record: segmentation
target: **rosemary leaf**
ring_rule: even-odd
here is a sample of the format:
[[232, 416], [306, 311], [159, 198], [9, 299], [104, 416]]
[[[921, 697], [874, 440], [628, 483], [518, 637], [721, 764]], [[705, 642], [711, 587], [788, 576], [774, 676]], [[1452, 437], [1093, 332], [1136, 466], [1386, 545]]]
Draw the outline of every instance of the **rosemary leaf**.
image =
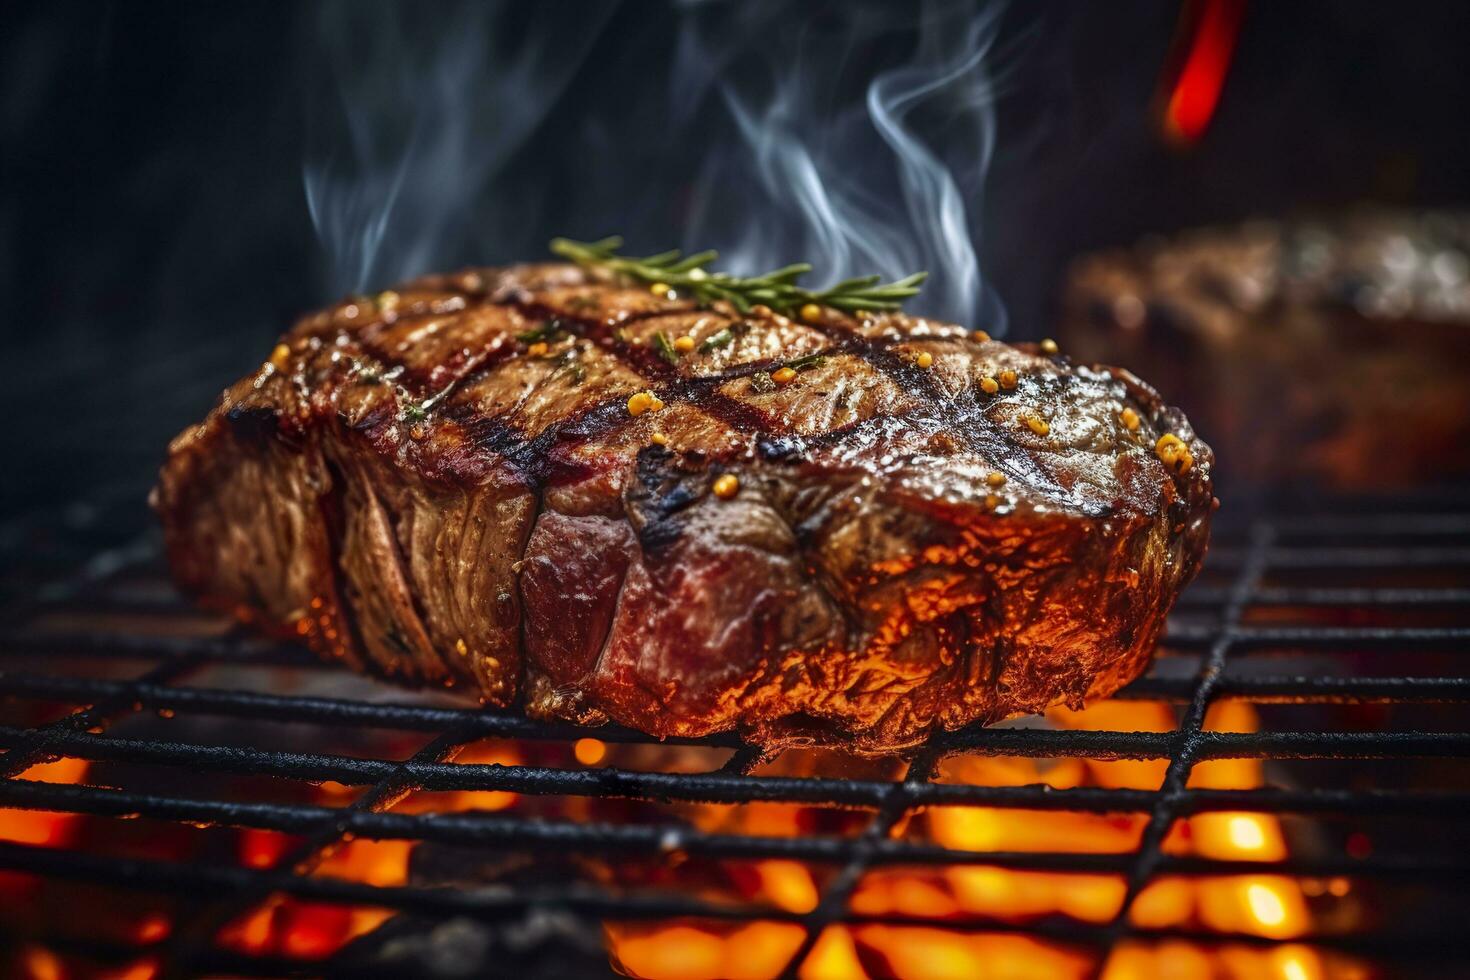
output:
[[565, 325], [558, 318], [552, 318], [543, 322], [531, 330], [521, 332], [516, 335], [518, 340], [527, 343], [532, 343], [542, 341], [550, 341], [558, 339], [567, 332]]
[[702, 341], [699, 347], [700, 353], [708, 353], [728, 346], [735, 340], [735, 333], [729, 328], [724, 328]]
[[679, 360], [679, 354], [667, 335], [664, 331], [659, 331], [654, 334], [654, 344], [661, 357], [671, 365], [676, 365]]
[[826, 362], [826, 356], [821, 354], [811, 354], [786, 362], [784, 366], [800, 371], [817, 367]]

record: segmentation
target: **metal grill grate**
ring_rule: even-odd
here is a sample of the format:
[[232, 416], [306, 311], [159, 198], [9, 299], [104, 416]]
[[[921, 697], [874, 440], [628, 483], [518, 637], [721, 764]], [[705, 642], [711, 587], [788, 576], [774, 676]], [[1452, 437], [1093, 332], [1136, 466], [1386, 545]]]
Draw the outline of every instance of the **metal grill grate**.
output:
[[[1470, 733], [1457, 706], [1470, 699], [1470, 510], [1454, 497], [1391, 506], [1286, 510], [1218, 535], [1203, 578], [1181, 601], [1156, 666], [1118, 697], [1177, 704], [1179, 725], [1169, 732], [1008, 727], [967, 729], [938, 737], [912, 754], [901, 780], [759, 774], [772, 761], [732, 737], [667, 742], [733, 750], [725, 763], [705, 773], [455, 762], [461, 748], [477, 740], [651, 742], [636, 731], [546, 724], [459, 706], [380, 687], [361, 697], [326, 697], [267, 688], [190, 683], [210, 667], [341, 674], [304, 652], [233, 632], [203, 637], [175, 625], [196, 615], [161, 586], [162, 569], [150, 538], [97, 555], [66, 584], [34, 587], [0, 644], [0, 694], [8, 705], [64, 704], [70, 708], [42, 724], [0, 724], [0, 807], [284, 832], [298, 841], [268, 868], [180, 861], [14, 842], [0, 843], [0, 868], [142, 892], [194, 896], [176, 928], [157, 942], [113, 943], [57, 926], [40, 941], [109, 963], [153, 955], [172, 972], [290, 973], [320, 969], [319, 962], [233, 953], [215, 941], [222, 926], [270, 895], [496, 921], [546, 907], [595, 922], [678, 919], [796, 923], [805, 937], [785, 968], [793, 977], [825, 928], [833, 923], [925, 925], [949, 930], [1026, 934], [1101, 954], [1125, 939], [1267, 946], [1279, 941], [1256, 933], [1139, 926], [1129, 912], [1145, 886], [1163, 876], [1225, 876], [1251, 873], [1403, 883], [1443, 895], [1446, 918], [1417, 925], [1323, 931], [1294, 940], [1358, 955], [1397, 959], [1454, 958], [1464, 939], [1451, 923], [1470, 909], [1460, 890], [1470, 865], [1464, 843], [1470, 779], [1456, 761], [1470, 757]], [[328, 852], [348, 837], [662, 860], [674, 853], [712, 859], [786, 859], [830, 868], [811, 911], [706, 900], [674, 890], [618, 891], [580, 883], [500, 889], [447, 888], [415, 883], [387, 886], [311, 874]], [[862, 914], [851, 906], [854, 889], [873, 868], [951, 866], [1123, 876], [1127, 893], [1113, 921]], [[760, 801], [871, 812], [859, 833], [780, 836], [706, 832], [687, 827], [472, 812], [400, 812], [394, 805], [423, 791], [503, 791], [531, 796], [741, 804]], [[1334, 821], [1346, 830], [1377, 819], [1430, 820], [1437, 831], [1419, 836], [1417, 849], [1362, 852], [1327, 845], [1271, 863], [1170, 854], [1165, 837], [1183, 817], [1216, 812], [1287, 814]], [[920, 809], [955, 805], [1144, 816], [1140, 844], [1132, 853], [955, 850], [901, 833], [905, 820]], [[364, 788], [348, 805], [286, 803], [124, 786], [52, 783], [22, 776], [32, 767], [59, 757]], [[191, 719], [234, 719], [254, 725], [309, 725], [363, 736], [382, 731], [422, 733], [428, 739], [405, 759], [129, 734], [125, 722], [153, 713], [184, 723]], [[1017, 757], [1168, 760], [1157, 790], [936, 782], [943, 759], [956, 754]], [[1387, 760], [1402, 770], [1392, 787], [1350, 777], [1346, 768], [1254, 789], [1210, 789], [1189, 785], [1196, 765], [1214, 759]], [[1243, 732], [1209, 730], [1208, 708], [1227, 699], [1305, 711], [1313, 726]], [[1418, 708], [1436, 711], [1437, 726], [1401, 725], [1395, 713]], [[1342, 723], [1343, 709], [1383, 705], [1372, 725]], [[74, 626], [111, 617], [151, 624]], [[1392, 671], [1369, 669], [1388, 657]]]

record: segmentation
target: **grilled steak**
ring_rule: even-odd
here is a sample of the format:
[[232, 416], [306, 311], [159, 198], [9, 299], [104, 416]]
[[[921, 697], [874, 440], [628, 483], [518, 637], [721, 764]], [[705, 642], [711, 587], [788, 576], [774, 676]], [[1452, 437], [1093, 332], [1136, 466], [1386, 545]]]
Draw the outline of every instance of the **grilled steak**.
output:
[[1174, 238], [1087, 257], [1069, 278], [1060, 337], [1079, 358], [1106, 354], [1157, 381], [1165, 396], [1182, 404], [1222, 450], [1225, 477], [1265, 485], [1313, 484], [1340, 489], [1371, 489], [1450, 480], [1470, 473], [1470, 455], [1460, 451], [1470, 436], [1470, 214], [1366, 210], [1324, 220], [1265, 222], [1194, 230]]
[[174, 440], [155, 495], [175, 576], [186, 589], [363, 670], [404, 681], [467, 687], [493, 706], [519, 704], [533, 716], [622, 723], [662, 737], [736, 729], [767, 745], [813, 739], [875, 753], [915, 743], [928, 733], [1111, 693], [1145, 668], [1174, 598], [1202, 561], [1212, 506], [1212, 455], [1182, 416], [1132, 375], [898, 313], [850, 317], [830, 309], [807, 321], [654, 295], [570, 265], [543, 265], [430, 277], [301, 319], [261, 368], [231, 387], [209, 417]]

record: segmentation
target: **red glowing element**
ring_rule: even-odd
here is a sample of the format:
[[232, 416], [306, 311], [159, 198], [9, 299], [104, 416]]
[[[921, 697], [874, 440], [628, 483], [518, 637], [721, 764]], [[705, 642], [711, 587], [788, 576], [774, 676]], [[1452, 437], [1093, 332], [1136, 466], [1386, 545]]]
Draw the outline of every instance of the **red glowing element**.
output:
[[1194, 9], [1193, 30], [1182, 65], [1164, 107], [1163, 124], [1166, 137], [1181, 143], [1193, 143], [1204, 133], [1217, 107], [1236, 41], [1246, 0], [1199, 0]]
[[154, 914], [146, 917], [139, 924], [136, 932], [139, 942], [146, 944], [159, 942], [166, 938], [171, 932], [171, 923], [167, 916], [160, 914]]
[[250, 828], [245, 828], [241, 833], [239, 840], [239, 855], [241, 862], [248, 867], [258, 869], [268, 869], [274, 867], [285, 853], [290, 841], [287, 836], [273, 831]]

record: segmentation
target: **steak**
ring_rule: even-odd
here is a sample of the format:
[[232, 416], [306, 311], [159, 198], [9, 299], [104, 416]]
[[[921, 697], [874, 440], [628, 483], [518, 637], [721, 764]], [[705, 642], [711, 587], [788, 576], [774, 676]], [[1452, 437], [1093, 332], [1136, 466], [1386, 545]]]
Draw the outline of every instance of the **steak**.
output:
[[1058, 337], [1080, 359], [1104, 354], [1155, 380], [1169, 400], [1178, 400], [1209, 434], [1227, 462], [1221, 479], [1264, 486], [1310, 486], [1348, 492], [1452, 482], [1470, 473], [1470, 456], [1458, 450], [1470, 437], [1470, 214], [1366, 209], [1326, 217], [1203, 228], [1084, 258], [1070, 275]]
[[549, 264], [426, 277], [371, 299], [357, 298], [300, 320], [259, 369], [230, 388], [206, 419], [174, 440], [154, 496], [175, 577], [188, 592], [363, 671], [409, 683], [467, 688], [485, 703], [583, 723], [615, 722], [663, 737], [735, 730], [763, 745], [821, 742], [874, 753], [912, 745], [930, 733], [1109, 694], [1145, 669], [1176, 594], [1195, 574], [1206, 548], [1212, 505], [1212, 454], [1180, 414], [1128, 371], [1073, 364], [1050, 344], [1010, 346], [960, 327], [901, 314], [804, 310], [801, 318], [658, 294], [576, 266]]

